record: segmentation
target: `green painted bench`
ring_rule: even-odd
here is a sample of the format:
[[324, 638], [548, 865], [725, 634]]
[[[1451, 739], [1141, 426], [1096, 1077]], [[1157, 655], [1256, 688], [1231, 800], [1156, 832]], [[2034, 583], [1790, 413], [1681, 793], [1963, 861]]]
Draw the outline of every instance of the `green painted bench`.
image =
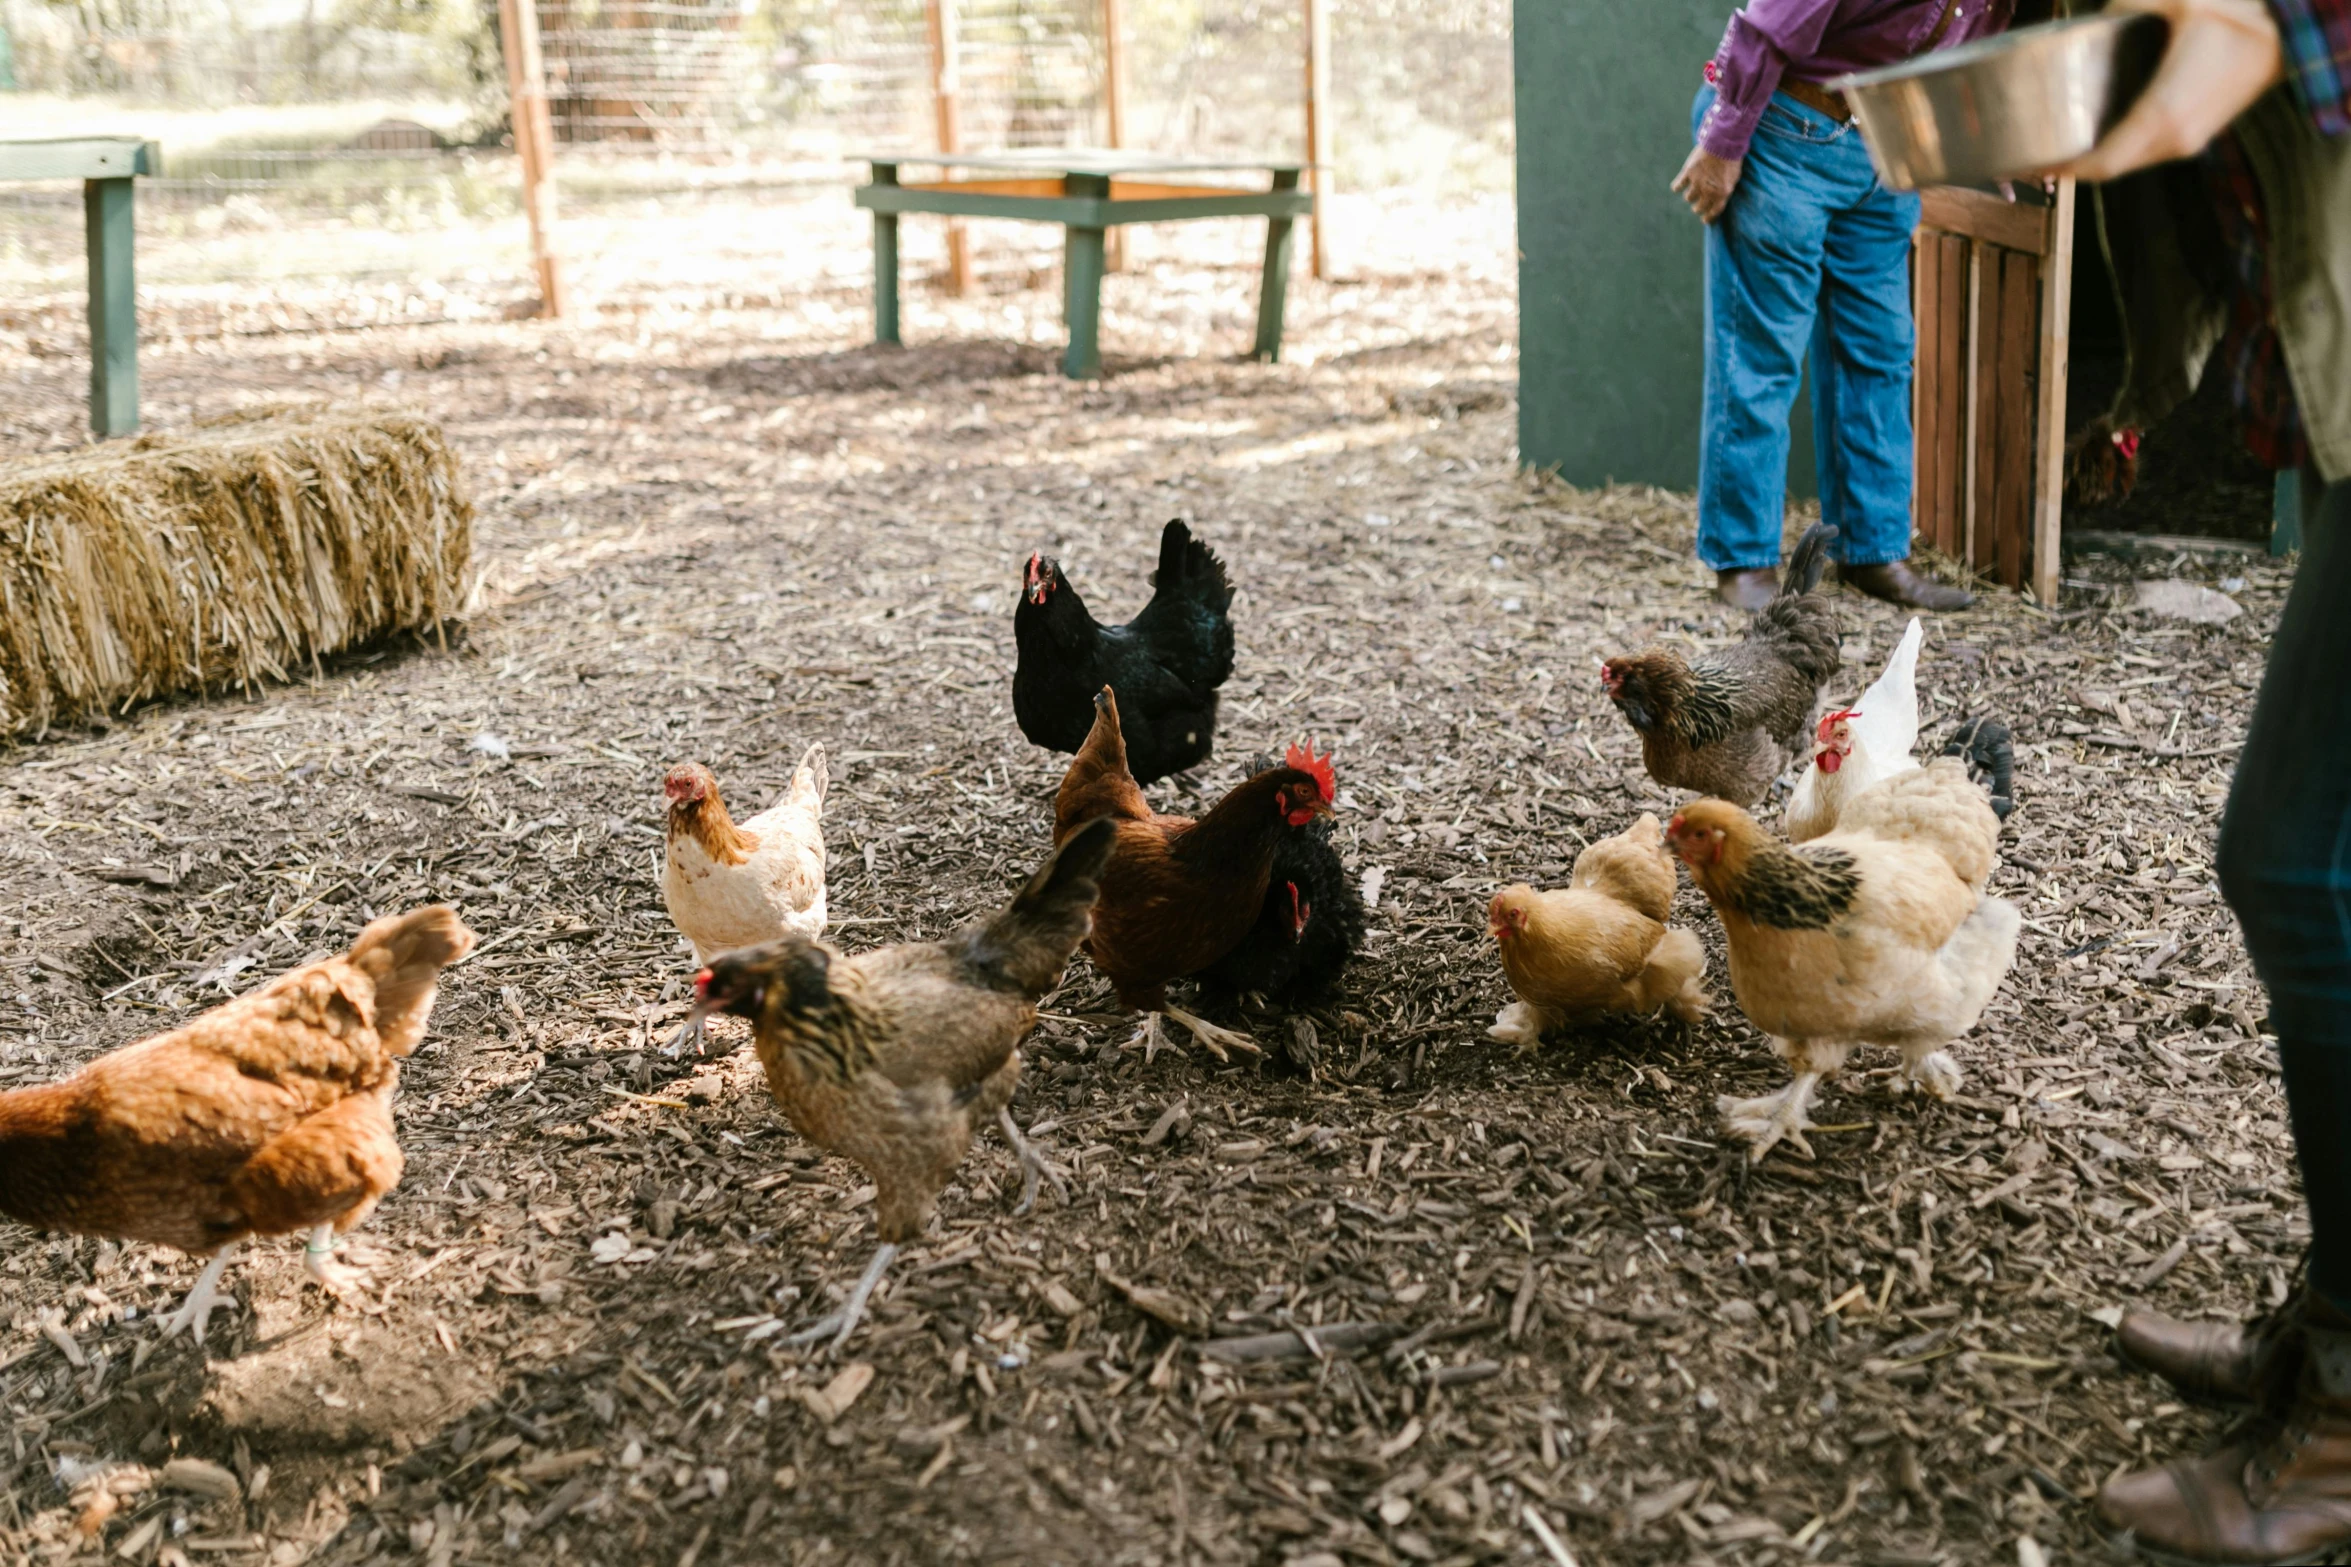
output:
[[[1098, 330], [1108, 228], [1124, 224], [1242, 216], [1267, 218], [1267, 234], [1253, 357], [1279, 360], [1294, 221], [1313, 215], [1315, 195], [1298, 187], [1305, 164], [1267, 160], [1197, 161], [1091, 149], [1041, 149], [969, 154], [876, 153], [859, 155], [872, 169], [871, 181], [855, 190], [855, 203], [874, 212], [876, 342], [898, 344], [900, 336], [898, 221], [905, 214], [923, 214], [1060, 223], [1065, 229], [1064, 311], [1068, 332], [1063, 371], [1072, 378], [1095, 379], [1101, 374]], [[1259, 190], [1166, 181], [1166, 176], [1210, 173], [1265, 172], [1271, 188]], [[980, 171], [993, 177], [906, 182], [899, 173], [907, 165]]]
[[91, 349], [91, 426], [100, 438], [131, 433], [138, 427], [137, 332], [134, 281], [134, 179], [162, 172], [159, 145], [136, 138], [75, 138], [0, 142], [0, 183], [80, 178], [84, 185]]

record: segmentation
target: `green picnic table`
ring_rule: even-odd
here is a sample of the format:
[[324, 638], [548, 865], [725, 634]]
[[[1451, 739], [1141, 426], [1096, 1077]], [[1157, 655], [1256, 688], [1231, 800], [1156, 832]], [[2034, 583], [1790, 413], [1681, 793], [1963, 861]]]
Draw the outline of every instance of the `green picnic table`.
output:
[[[875, 340], [897, 345], [900, 335], [898, 221], [903, 214], [923, 214], [1060, 223], [1065, 229], [1064, 311], [1069, 335], [1063, 370], [1074, 379], [1101, 376], [1098, 335], [1106, 230], [1114, 225], [1241, 216], [1265, 216], [1267, 235], [1253, 356], [1278, 361], [1295, 220], [1312, 215], [1314, 195], [1298, 188], [1304, 163], [1257, 159], [1179, 160], [1111, 150], [1062, 148], [979, 153], [875, 153], [858, 155], [872, 167], [871, 181], [855, 190], [855, 203], [874, 212]], [[1270, 189], [1191, 183], [1190, 176], [1253, 172], [1269, 175]], [[980, 172], [987, 177], [905, 181], [899, 171], [909, 165]]]
[[134, 432], [138, 424], [137, 337], [134, 280], [134, 179], [161, 173], [160, 146], [139, 138], [105, 138], [0, 141], [0, 183], [65, 179], [83, 180], [92, 358], [91, 427], [100, 438]]

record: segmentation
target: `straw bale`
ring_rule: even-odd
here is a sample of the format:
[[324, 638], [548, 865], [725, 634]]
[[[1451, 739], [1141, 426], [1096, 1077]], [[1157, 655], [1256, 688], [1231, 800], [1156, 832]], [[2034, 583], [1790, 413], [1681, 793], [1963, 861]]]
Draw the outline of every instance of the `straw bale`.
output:
[[434, 628], [462, 610], [474, 584], [471, 504], [441, 427], [415, 411], [315, 406], [266, 408], [180, 434], [90, 447], [59, 459], [0, 470], [0, 736], [29, 737], [174, 692], [281, 679], [332, 654], [396, 632]]

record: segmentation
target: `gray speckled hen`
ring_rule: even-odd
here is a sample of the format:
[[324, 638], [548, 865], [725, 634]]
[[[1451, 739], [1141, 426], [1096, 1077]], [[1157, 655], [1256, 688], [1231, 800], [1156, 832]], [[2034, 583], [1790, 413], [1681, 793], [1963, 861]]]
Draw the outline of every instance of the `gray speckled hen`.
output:
[[1835, 528], [1816, 523], [1804, 534], [1790, 558], [1782, 592], [1754, 618], [1746, 637], [1734, 646], [1687, 661], [1678, 653], [1662, 648], [1603, 661], [1603, 684], [1610, 699], [1642, 738], [1645, 769], [1661, 784], [1753, 806], [1804, 750], [1821, 689], [1840, 667], [1839, 637], [1830, 605], [1816, 590]]

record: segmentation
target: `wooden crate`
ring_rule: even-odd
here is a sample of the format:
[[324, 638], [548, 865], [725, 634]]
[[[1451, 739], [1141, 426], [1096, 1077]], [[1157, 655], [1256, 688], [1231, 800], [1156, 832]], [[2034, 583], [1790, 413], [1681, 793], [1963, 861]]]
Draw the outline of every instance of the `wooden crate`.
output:
[[1967, 189], [1937, 188], [1922, 192], [1922, 221], [1913, 246], [1913, 296], [1918, 335], [1914, 392], [1914, 533], [1919, 541], [2010, 588], [2029, 586], [2044, 605], [2056, 602], [2074, 199], [2073, 182], [2063, 181], [2049, 206], [2019, 204]]

